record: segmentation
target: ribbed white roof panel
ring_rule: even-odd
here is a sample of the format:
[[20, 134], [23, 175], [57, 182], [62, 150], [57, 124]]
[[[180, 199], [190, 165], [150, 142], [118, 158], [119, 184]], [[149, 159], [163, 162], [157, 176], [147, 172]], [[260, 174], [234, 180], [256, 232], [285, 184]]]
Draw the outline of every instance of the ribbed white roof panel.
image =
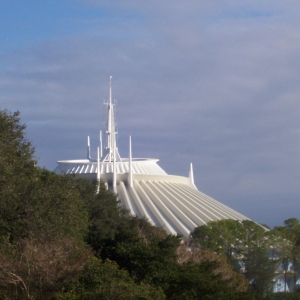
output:
[[[200, 192], [187, 182], [182, 184], [179, 179], [177, 183], [175, 176], [164, 176], [166, 180], [149, 180], [149, 176], [139, 176], [134, 181], [133, 187], [128, 186], [126, 182], [121, 181], [117, 186], [117, 193], [124, 206], [130, 210], [135, 215], [147, 218], [151, 223], [164, 228], [167, 232], [172, 234], [177, 233], [182, 234], [186, 239], [194, 228], [205, 224], [210, 221], [217, 221], [223, 219], [227, 219], [244, 220], [248, 218], [224, 205], [210, 197]], [[126, 191], [126, 196], [124, 196], [124, 188]]]
[[[73, 174], [97, 174], [97, 162], [86, 159], [83, 160], [66, 160], [58, 161], [58, 167], [54, 170], [56, 173]], [[133, 174], [163, 175], [168, 175], [157, 163], [159, 159], [133, 159], [132, 164]], [[129, 161], [124, 159], [124, 160], [116, 162], [116, 171], [118, 174], [129, 173]], [[100, 167], [101, 173], [105, 174], [109, 173], [113, 173], [113, 162], [101, 162]]]

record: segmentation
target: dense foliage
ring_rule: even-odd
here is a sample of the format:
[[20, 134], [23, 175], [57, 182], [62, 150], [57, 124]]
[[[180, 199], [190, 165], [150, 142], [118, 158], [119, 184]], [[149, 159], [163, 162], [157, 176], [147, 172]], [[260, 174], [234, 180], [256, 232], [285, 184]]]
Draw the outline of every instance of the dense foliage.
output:
[[[283, 259], [293, 261], [298, 267], [299, 251], [299, 221], [291, 219], [282, 227], [278, 227], [273, 231], [267, 231], [262, 227], [250, 221], [239, 222], [231, 220], [213, 222], [195, 229], [190, 241], [183, 241], [181, 237], [169, 235], [162, 229], [150, 225], [146, 220], [131, 216], [121, 205], [116, 195], [109, 192], [102, 183], [98, 194], [96, 185], [76, 177], [59, 175], [37, 167], [32, 145], [24, 136], [25, 126], [20, 124], [19, 114], [0, 110], [0, 299], [142, 299], [229, 299], [259, 299], [270, 296], [266, 292], [274, 275], [275, 265], [272, 261], [279, 261]], [[271, 246], [275, 244], [281, 250], [270, 252]]]
[[226, 219], [216, 222], [209, 222], [207, 225], [196, 228], [192, 234], [195, 242], [198, 242], [202, 249], [209, 249], [226, 256], [229, 262], [238, 269], [242, 269], [245, 276], [251, 283], [252, 287], [257, 294], [262, 295], [267, 288], [268, 288], [272, 281], [276, 267], [276, 261], [269, 258], [267, 254], [272, 242], [268, 237], [269, 233], [266, 229], [252, 221], [246, 220], [241, 222], [234, 220]]

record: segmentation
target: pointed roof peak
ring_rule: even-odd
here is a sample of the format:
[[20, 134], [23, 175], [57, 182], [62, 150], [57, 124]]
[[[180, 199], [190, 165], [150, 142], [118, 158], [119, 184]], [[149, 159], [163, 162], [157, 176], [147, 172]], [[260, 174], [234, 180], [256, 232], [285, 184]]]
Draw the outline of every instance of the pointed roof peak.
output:
[[109, 85], [109, 102], [104, 104], [108, 105], [107, 106], [107, 114], [106, 135], [105, 156], [103, 160], [104, 161], [112, 162], [115, 161], [121, 161], [121, 158], [118, 152], [117, 143], [117, 137], [116, 139], [117, 134], [115, 120], [115, 108], [116, 104], [112, 99], [112, 76], [110, 76]]

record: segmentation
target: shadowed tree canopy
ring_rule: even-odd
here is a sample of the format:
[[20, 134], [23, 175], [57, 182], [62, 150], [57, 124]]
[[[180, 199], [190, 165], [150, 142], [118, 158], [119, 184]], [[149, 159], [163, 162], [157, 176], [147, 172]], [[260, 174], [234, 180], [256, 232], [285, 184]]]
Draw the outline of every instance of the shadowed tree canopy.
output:
[[89, 183], [74, 177], [58, 175], [43, 169], [36, 167], [36, 162], [34, 158], [34, 149], [31, 144], [25, 137], [24, 131], [26, 127], [20, 124], [19, 112], [13, 113], [6, 111], [0, 111], [0, 215], [0, 242], [17, 242], [28, 237], [35, 238], [45, 241], [59, 239], [63, 236], [73, 237], [81, 241], [86, 234], [88, 229], [88, 214], [84, 197], [89, 198], [94, 196], [94, 189]]
[[5, 110], [0, 112], [0, 200], [0, 235], [2, 240], [6, 238], [11, 239], [14, 235], [12, 229], [16, 228], [20, 232], [24, 224], [20, 224], [19, 221], [26, 212], [27, 211], [22, 211], [20, 201], [28, 192], [28, 188], [33, 179], [36, 175], [34, 155], [34, 150], [31, 144], [24, 136], [25, 125], [20, 125], [19, 112], [11, 113]]
[[118, 232], [118, 228], [121, 228], [128, 220], [129, 215], [127, 210], [123, 208], [123, 207], [118, 199], [116, 194], [111, 193], [110, 191], [106, 189], [105, 185], [101, 181], [100, 186], [100, 191], [92, 197], [86, 198], [86, 204], [88, 208], [89, 214], [89, 228], [88, 233], [86, 237], [86, 241], [97, 253], [104, 247], [108, 240], [114, 240], [115, 236]]
[[57, 294], [55, 298], [57, 300], [61, 299], [68, 300], [83, 300], [104, 299], [127, 300], [153, 300], [151, 299], [161, 300], [165, 299], [165, 295], [161, 289], [157, 289], [149, 285], [143, 283], [139, 284], [135, 283], [126, 270], [120, 270], [116, 262], [108, 260], [104, 262], [94, 257], [89, 260], [84, 269], [79, 275], [78, 279], [70, 284], [65, 291]]

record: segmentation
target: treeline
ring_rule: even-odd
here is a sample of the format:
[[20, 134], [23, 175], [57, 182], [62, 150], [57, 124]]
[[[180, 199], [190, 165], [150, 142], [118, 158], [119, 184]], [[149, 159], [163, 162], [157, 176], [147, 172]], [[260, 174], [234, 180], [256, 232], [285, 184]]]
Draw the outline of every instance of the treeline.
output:
[[146, 220], [131, 216], [120, 204], [116, 196], [110, 192], [101, 184], [99, 194], [96, 185], [76, 177], [59, 175], [37, 167], [31, 142], [27, 140], [24, 134], [25, 126], [20, 124], [19, 113], [11, 113], [5, 110], [0, 112], [0, 299], [67, 299], [71, 300], [116, 299], [222, 299], [227, 300], [273, 299], [266, 292], [270, 288], [274, 274], [278, 262], [292, 260], [296, 267], [298, 263], [298, 221], [293, 219], [283, 227], [268, 231], [251, 221], [239, 222], [228, 220], [212, 223], [198, 228], [193, 232], [191, 240], [183, 242], [180, 236], [168, 235], [163, 229], [151, 226]]
[[249, 220], [245, 220], [241, 222], [234, 220], [223, 220], [216, 222], [209, 222], [207, 225], [196, 228], [192, 234], [191, 243], [202, 250], [208, 249], [226, 258], [229, 263], [248, 280], [251, 289], [254, 294], [259, 297], [269, 294], [268, 299], [278, 299], [279, 295], [272, 295], [275, 278], [280, 278], [283, 291], [292, 291], [296, 293], [285, 295], [283, 299], [300, 299], [300, 294], [295, 294], [298, 292], [296, 283], [299, 278], [300, 238], [300, 221], [294, 218], [285, 221], [283, 226], [277, 226], [273, 230], [267, 229], [267, 226], [262, 226]]

